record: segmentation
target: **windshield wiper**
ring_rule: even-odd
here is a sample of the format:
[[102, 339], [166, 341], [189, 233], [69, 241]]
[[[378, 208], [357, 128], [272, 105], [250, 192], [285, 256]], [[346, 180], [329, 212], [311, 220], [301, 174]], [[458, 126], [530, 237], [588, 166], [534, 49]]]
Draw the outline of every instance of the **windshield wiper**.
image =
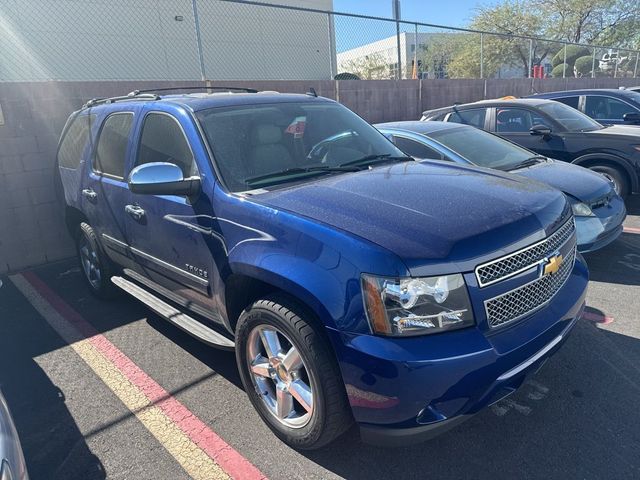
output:
[[251, 186], [262, 181], [285, 176], [289, 175], [304, 174], [310, 174], [330, 172], [352, 172], [360, 170], [359, 168], [344, 166], [326, 166], [301, 167], [294, 167], [283, 170], [249, 178], [244, 181], [246, 185]]
[[539, 155], [535, 156], [533, 156], [528, 158], [522, 162], [514, 166], [514, 169], [524, 168], [530, 166], [543, 162], [547, 162], [547, 157]]
[[360, 165], [372, 165], [378, 163], [389, 161], [397, 160], [402, 161], [414, 161], [415, 159], [409, 156], [393, 156], [390, 154], [372, 154], [339, 165], [339, 167], [344, 167]]

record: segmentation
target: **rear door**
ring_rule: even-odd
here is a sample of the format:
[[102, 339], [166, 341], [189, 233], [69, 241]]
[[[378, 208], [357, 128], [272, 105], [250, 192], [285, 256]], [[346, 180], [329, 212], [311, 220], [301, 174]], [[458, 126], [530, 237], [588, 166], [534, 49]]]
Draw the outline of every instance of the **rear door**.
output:
[[[201, 314], [217, 322], [222, 322], [211, 297], [211, 278], [219, 278], [208, 242], [214, 244], [215, 248], [222, 249], [220, 241], [213, 238], [211, 232], [216, 220], [211, 211], [211, 200], [206, 185], [210, 185], [201, 170], [207, 166], [197, 164], [196, 157], [207, 158], [190, 116], [182, 111], [158, 111], [148, 106], [138, 132], [133, 160], [133, 167], [152, 162], [168, 162], [178, 165], [183, 171], [183, 177], [198, 176], [202, 178], [203, 192], [196, 198], [171, 195], [163, 196], [131, 194], [130, 205], [138, 214], [131, 218], [131, 244], [137, 271], [163, 290], [188, 301], [182, 303], [195, 310], [194, 306], [205, 307], [196, 310]], [[192, 142], [187, 137], [187, 131], [192, 132]]]
[[85, 167], [84, 181], [81, 189], [83, 210], [106, 252], [115, 261], [123, 265], [129, 263], [126, 248], [128, 242], [127, 223], [123, 210], [129, 199], [129, 192], [126, 180], [126, 168], [131, 150], [131, 134], [135, 118], [135, 109], [108, 113], [103, 117], [91, 157], [91, 163]]

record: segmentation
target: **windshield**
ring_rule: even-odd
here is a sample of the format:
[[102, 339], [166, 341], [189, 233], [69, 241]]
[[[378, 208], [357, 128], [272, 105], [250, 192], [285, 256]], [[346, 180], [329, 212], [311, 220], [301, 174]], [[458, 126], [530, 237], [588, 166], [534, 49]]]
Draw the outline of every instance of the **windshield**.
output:
[[375, 129], [347, 108], [335, 103], [305, 102], [264, 104], [214, 108], [202, 111], [197, 115], [213, 152], [217, 165], [225, 183], [231, 191], [245, 191], [321, 175], [336, 174], [357, 170], [378, 163], [410, 159]]
[[479, 166], [504, 170], [510, 170], [517, 167], [532, 158], [535, 154], [499, 137], [473, 127], [458, 127], [460, 128], [447, 129], [429, 133], [428, 136], [461, 156], [471, 163]]
[[575, 109], [559, 102], [552, 101], [543, 103], [537, 106], [537, 108], [551, 117], [569, 131], [590, 131], [602, 129], [603, 126], [586, 115]]

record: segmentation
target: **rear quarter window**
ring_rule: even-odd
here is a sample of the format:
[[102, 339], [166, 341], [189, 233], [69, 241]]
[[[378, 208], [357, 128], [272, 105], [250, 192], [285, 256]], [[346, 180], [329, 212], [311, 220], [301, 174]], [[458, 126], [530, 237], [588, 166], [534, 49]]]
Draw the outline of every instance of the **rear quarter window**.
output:
[[63, 134], [58, 153], [58, 162], [60, 167], [72, 169], [77, 169], [81, 161], [86, 147], [89, 140], [91, 127], [95, 120], [95, 115], [77, 115], [71, 122]]

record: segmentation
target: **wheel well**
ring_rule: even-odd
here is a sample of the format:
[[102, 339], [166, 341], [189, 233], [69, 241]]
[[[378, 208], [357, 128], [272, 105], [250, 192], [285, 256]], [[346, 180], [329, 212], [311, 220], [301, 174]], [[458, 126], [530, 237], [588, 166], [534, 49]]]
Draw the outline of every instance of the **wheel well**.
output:
[[245, 308], [246, 308], [257, 300], [267, 295], [280, 291], [278, 288], [255, 278], [240, 274], [232, 274], [225, 280], [225, 302], [228, 321], [230, 326], [234, 331], [239, 317]]
[[75, 239], [78, 226], [83, 222], [87, 222], [88, 221], [85, 215], [79, 210], [73, 207], [66, 206], [65, 211], [65, 222], [69, 233], [71, 237]]
[[620, 172], [624, 177], [627, 182], [629, 188], [633, 189], [635, 185], [633, 179], [626, 168], [618, 163], [614, 161], [605, 159], [601, 159], [595, 158], [576, 163], [577, 165], [589, 168], [593, 166], [604, 166], [612, 168]]

